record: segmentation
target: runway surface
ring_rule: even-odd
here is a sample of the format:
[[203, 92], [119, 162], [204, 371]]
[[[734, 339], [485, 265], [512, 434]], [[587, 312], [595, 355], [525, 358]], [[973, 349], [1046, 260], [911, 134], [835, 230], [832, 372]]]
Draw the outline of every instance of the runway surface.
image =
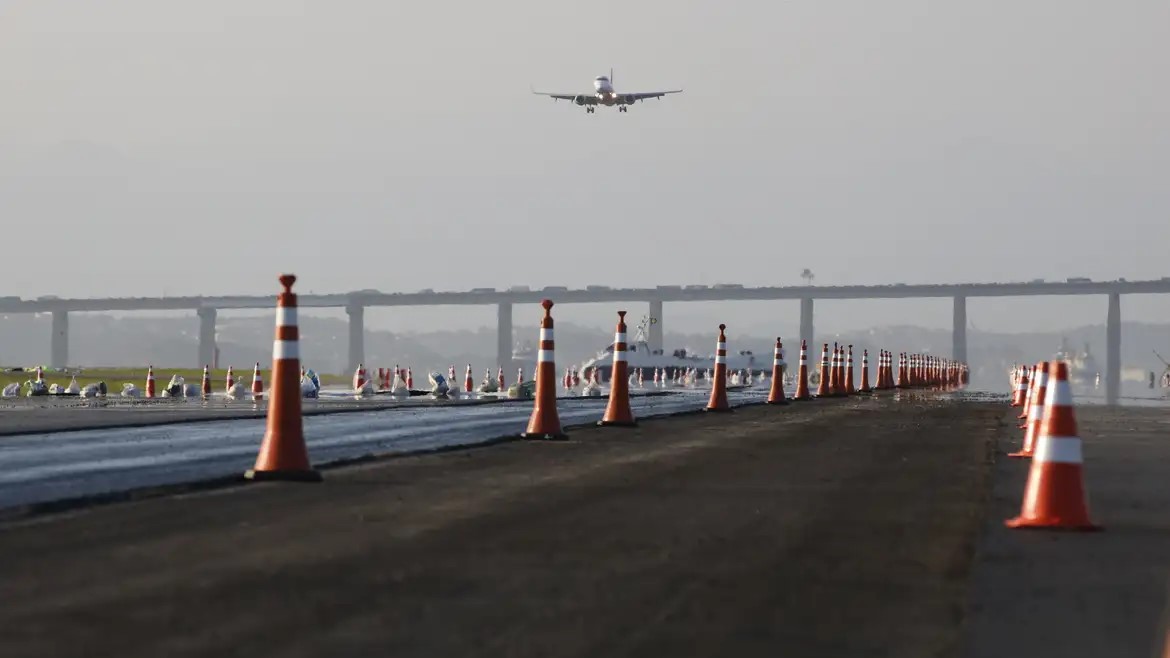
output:
[[403, 457], [330, 471], [320, 484], [267, 483], [100, 507], [0, 526], [1, 643], [7, 656], [355, 656], [940, 656], [957, 652], [970, 561], [990, 480], [989, 454], [1003, 405], [855, 398], [648, 420], [636, 429], [580, 428], [569, 442], [510, 442], [488, 448]]
[[[37, 411], [36, 418], [51, 425], [59, 425], [75, 411], [92, 411], [96, 421], [73, 417], [73, 423], [145, 423], [150, 417], [170, 423], [0, 436], [0, 509], [128, 491], [134, 489], [240, 475], [254, 464], [264, 429], [263, 410], [253, 411], [246, 402], [241, 409], [183, 409], [172, 404], [110, 409], [57, 409]], [[429, 450], [483, 442], [523, 432], [532, 410], [532, 400], [482, 403], [454, 402], [440, 406], [417, 400], [409, 404], [381, 399], [357, 401], [334, 401], [348, 412], [306, 416], [304, 424], [311, 459], [316, 466], [378, 454]], [[666, 395], [631, 397], [631, 407], [640, 419], [705, 407], [709, 392], [699, 389]], [[559, 416], [565, 425], [595, 422], [602, 417], [607, 398], [565, 398], [558, 402]], [[767, 388], [733, 391], [728, 395], [733, 404], [766, 398]], [[206, 421], [206, 414], [248, 414], [248, 419]], [[325, 411], [330, 403], [314, 403], [312, 407]], [[205, 421], [177, 423], [171, 421], [194, 418]], [[357, 411], [363, 404], [378, 410]]]

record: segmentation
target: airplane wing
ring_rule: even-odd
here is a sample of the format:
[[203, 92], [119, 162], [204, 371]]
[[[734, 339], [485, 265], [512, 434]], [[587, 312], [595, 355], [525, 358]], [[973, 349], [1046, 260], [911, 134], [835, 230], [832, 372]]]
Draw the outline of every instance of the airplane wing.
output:
[[598, 101], [595, 94], [565, 94], [542, 92], [532, 90], [532, 94], [548, 96], [556, 100], [563, 100], [574, 101], [580, 97], [585, 105], [596, 105]]
[[661, 98], [668, 94], [680, 93], [684, 90], [680, 89], [678, 90], [674, 90], [655, 92], [620, 93], [619, 96], [624, 97], [630, 101], [640, 101], [651, 98]]

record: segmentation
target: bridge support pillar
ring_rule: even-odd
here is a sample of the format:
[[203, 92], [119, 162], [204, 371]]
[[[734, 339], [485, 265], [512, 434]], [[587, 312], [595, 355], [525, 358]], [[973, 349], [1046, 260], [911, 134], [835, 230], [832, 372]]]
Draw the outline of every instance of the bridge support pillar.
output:
[[64, 310], [54, 310], [52, 314], [50, 361], [50, 368], [63, 368], [67, 366], [68, 358], [69, 328], [69, 313]]
[[498, 367], [503, 368], [507, 376], [511, 378], [515, 365], [512, 360], [513, 340], [513, 307], [511, 302], [499, 302], [497, 310], [497, 355], [496, 362]]
[[349, 317], [348, 334], [348, 369], [346, 374], [355, 372], [359, 365], [364, 363], [364, 306], [352, 303], [345, 308]]
[[1108, 295], [1108, 303], [1106, 327], [1106, 357], [1105, 398], [1106, 404], [1114, 405], [1119, 403], [1120, 391], [1121, 357], [1120, 358], [1121, 345], [1120, 294], [1115, 292]]
[[966, 296], [955, 296], [953, 300], [953, 326], [952, 349], [952, 359], [963, 363], [967, 363], [967, 335], [966, 331], [967, 325]]
[[[800, 313], [800, 339], [806, 343], [811, 354], [816, 354], [814, 336], [814, 298], [801, 298]], [[799, 346], [795, 353], [799, 356]]]
[[649, 310], [650, 322], [648, 330], [648, 344], [651, 350], [664, 350], [664, 337], [663, 300], [651, 300], [649, 303]]
[[200, 321], [198, 352], [198, 360], [197, 369], [206, 366], [211, 366], [215, 361], [217, 308], [200, 308], [196, 311]]

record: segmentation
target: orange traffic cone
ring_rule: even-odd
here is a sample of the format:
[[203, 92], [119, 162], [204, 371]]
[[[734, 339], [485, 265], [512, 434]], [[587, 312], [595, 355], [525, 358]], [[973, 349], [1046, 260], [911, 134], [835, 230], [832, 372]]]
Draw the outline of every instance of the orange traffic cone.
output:
[[815, 394], [817, 398], [824, 397], [828, 397], [830, 394], [829, 382], [830, 376], [830, 365], [828, 347], [828, 343], [824, 343], [822, 351], [821, 360], [819, 368], [819, 379], [817, 389]]
[[626, 311], [618, 311], [618, 321], [615, 335], [609, 400], [602, 420], [597, 423], [602, 426], [615, 426], [632, 427], [637, 425], [630, 407], [629, 392], [629, 378], [627, 358], [627, 326], [624, 321]]
[[777, 337], [776, 344], [774, 350], [774, 361], [773, 365], [771, 386], [767, 403], [778, 405], [787, 405], [788, 401], [785, 396], [783, 385], [783, 346], [780, 337]]
[[299, 378], [299, 336], [297, 316], [297, 296], [290, 290], [297, 277], [286, 273], [278, 279], [285, 289], [277, 296], [276, 325], [273, 354], [271, 397], [267, 410], [267, 427], [254, 468], [245, 473], [245, 478], [257, 480], [321, 481], [321, 474], [311, 468], [303, 432], [302, 402]]
[[1048, 362], [1041, 362], [1037, 368], [1038, 375], [1034, 378], [1035, 388], [1032, 404], [1029, 411], [1029, 417], [1021, 427], [1025, 429], [1023, 448], [1017, 453], [1009, 453], [1008, 457], [1033, 457], [1035, 444], [1043, 417], [1044, 407], [1048, 386]]
[[152, 365], [148, 365], [148, 370], [145, 388], [145, 398], [154, 398], [156, 395], [156, 385]]
[[521, 438], [542, 439], [568, 439], [567, 435], [562, 430], [557, 410], [556, 401], [557, 388], [554, 352], [554, 323], [551, 315], [552, 301], [547, 298], [541, 302], [545, 313], [541, 322], [539, 347], [535, 378], [536, 382], [535, 405], [526, 431]]
[[230, 393], [233, 388], [235, 383], [234, 378], [234, 371], [233, 367], [229, 365], [226, 375], [225, 388], [226, 392]]
[[469, 363], [466, 370], [464, 381], [464, 393], [470, 394], [474, 392], [474, 384], [471, 364]]
[[1036, 366], [1034, 365], [1028, 369], [1027, 379], [1029, 380], [1027, 389], [1024, 396], [1023, 410], [1016, 418], [1022, 420], [1028, 417], [1037, 379]]
[[799, 360], [796, 389], [794, 394], [791, 400], [798, 401], [807, 401], [812, 399], [809, 389], [808, 384], [807, 347], [806, 339], [802, 339]]
[[263, 399], [263, 380], [260, 371], [260, 366], [259, 362], [256, 362], [254, 369], [251, 391], [253, 399], [258, 402]]
[[726, 324], [719, 324], [720, 333], [718, 337], [714, 362], [715, 366], [714, 381], [708, 405], [704, 410], [710, 412], [731, 412], [727, 397], [727, 388], [728, 374], [726, 362], [727, 349], [725, 332]]
[[834, 343], [831, 354], [831, 360], [829, 374], [828, 396], [833, 397], [838, 397], [841, 393], [841, 384], [839, 366], [839, 349], [837, 343]]
[[1090, 521], [1083, 481], [1083, 461], [1081, 440], [1079, 436], [1068, 378], [1068, 364], [1059, 360], [1050, 363], [1043, 377], [1050, 377], [1050, 392], [1044, 400], [1043, 419], [1026, 487], [1020, 516], [1005, 522], [1006, 526], [1012, 528], [1045, 528], [1083, 530], [1096, 530], [1101, 529]]
[[205, 365], [202, 376], [201, 387], [201, 394], [204, 399], [209, 398], [211, 394], [211, 388], [209, 366]]
[[853, 395], [857, 393], [854, 383], [854, 366], [852, 349], [852, 345], [848, 345], [847, 358], [847, 362], [845, 372], [845, 393], [848, 395]]
[[873, 390], [870, 385], [868, 373], [869, 368], [868, 357], [868, 350], [864, 348], [862, 357], [860, 385], [857, 392], [867, 394], [872, 393]]

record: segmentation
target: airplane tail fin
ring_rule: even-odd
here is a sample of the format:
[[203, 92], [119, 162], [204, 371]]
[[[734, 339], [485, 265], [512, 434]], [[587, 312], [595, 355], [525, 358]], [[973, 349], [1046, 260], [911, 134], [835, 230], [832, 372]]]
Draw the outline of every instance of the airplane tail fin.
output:
[[610, 85], [616, 89], [615, 83], [614, 82], [613, 69], [611, 66], [609, 79], [610, 81]]

